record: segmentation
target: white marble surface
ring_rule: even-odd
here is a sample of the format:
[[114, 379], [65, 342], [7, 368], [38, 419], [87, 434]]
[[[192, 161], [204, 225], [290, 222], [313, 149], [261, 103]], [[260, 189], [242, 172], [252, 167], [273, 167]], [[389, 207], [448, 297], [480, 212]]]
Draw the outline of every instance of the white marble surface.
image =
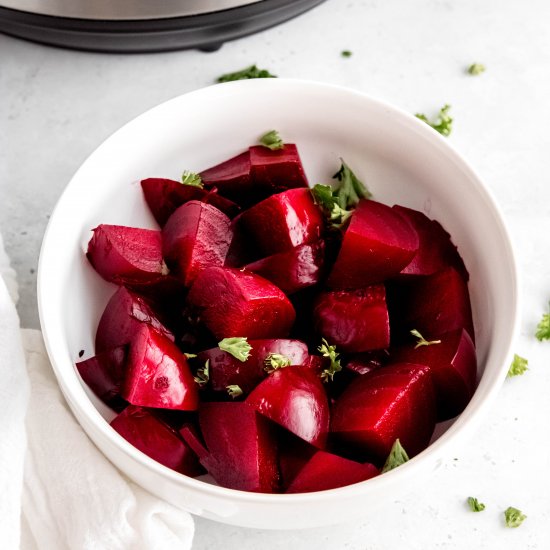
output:
[[[333, 549], [454, 548], [545, 549], [550, 546], [550, 343], [538, 343], [532, 335], [550, 296], [550, 170], [550, 136], [547, 125], [550, 118], [550, 5], [543, 0], [463, 0], [459, 2], [448, 0], [332, 0], [295, 20], [261, 34], [236, 41], [211, 54], [194, 51], [149, 55], [123, 56], [64, 51], [0, 36], [0, 229], [19, 276], [21, 299], [19, 307], [23, 326], [38, 327], [35, 286], [38, 251], [47, 220], [61, 192], [81, 162], [105, 138], [125, 122], [153, 105], [180, 94], [212, 83], [217, 75], [255, 62], [281, 76], [320, 80], [356, 88], [413, 112], [422, 111], [432, 116], [445, 102], [451, 103], [455, 124], [450, 141], [469, 159], [486, 181], [501, 206], [516, 245], [523, 282], [523, 324], [516, 351], [530, 360], [530, 370], [522, 377], [506, 381], [491, 415], [467, 448], [439, 470], [431, 482], [402, 501], [381, 503], [380, 512], [353, 524], [303, 531], [251, 531], [197, 519], [195, 549]], [[518, 530], [503, 527], [502, 512], [509, 504], [521, 508], [529, 517]], [[475, 515], [464, 506], [468, 495], [478, 496], [488, 507]], [[476, 60], [485, 64], [488, 71], [477, 78], [465, 74], [465, 67]], [[353, 56], [344, 60], [340, 55], [342, 49], [351, 49]]]

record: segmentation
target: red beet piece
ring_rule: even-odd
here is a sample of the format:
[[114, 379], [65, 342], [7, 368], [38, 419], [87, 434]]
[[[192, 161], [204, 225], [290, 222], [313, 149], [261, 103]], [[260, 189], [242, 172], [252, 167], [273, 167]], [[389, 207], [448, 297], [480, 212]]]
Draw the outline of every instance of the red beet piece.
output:
[[148, 407], [184, 410], [196, 410], [198, 406], [198, 388], [184, 356], [174, 343], [147, 325], [142, 325], [132, 340], [129, 350], [125, 377], [121, 393], [124, 398], [131, 404]]
[[124, 399], [120, 396], [120, 388], [125, 371], [127, 351], [126, 346], [120, 346], [113, 349], [82, 361], [76, 363], [76, 367], [80, 375], [84, 381], [99, 399], [116, 411], [120, 411], [124, 409], [127, 404]]
[[245, 402], [213, 402], [201, 404], [199, 411], [199, 421], [201, 430], [207, 449], [207, 455], [202, 451], [201, 463], [218, 483], [224, 487], [246, 491], [271, 493], [277, 490], [279, 485], [279, 474], [277, 465], [276, 442], [273, 426]]
[[190, 201], [179, 207], [166, 223], [162, 232], [163, 248], [163, 253], [167, 263], [185, 286], [189, 286], [203, 269], [214, 266], [223, 266], [232, 238], [231, 222], [227, 216], [211, 205], [195, 201]]
[[245, 230], [261, 252], [265, 256], [289, 251], [300, 245], [314, 242], [319, 240], [324, 224], [322, 213], [313, 200], [310, 189], [301, 188], [291, 189], [271, 196], [247, 210], [240, 216], [238, 222]]
[[313, 319], [317, 332], [332, 345], [337, 345], [343, 352], [361, 352], [389, 347], [390, 337], [389, 317], [385, 297], [385, 289], [383, 284], [377, 284], [359, 290], [323, 292], [318, 297], [314, 307]]
[[432, 339], [450, 331], [464, 328], [475, 342], [471, 308], [467, 284], [457, 271], [453, 268], [448, 268], [431, 276], [419, 278], [412, 283], [408, 289], [404, 301], [396, 305], [397, 311], [391, 313], [399, 318], [399, 323], [405, 328], [406, 332], [416, 328], [426, 339]]
[[272, 282], [287, 294], [292, 294], [302, 289], [319, 283], [322, 275], [324, 260], [324, 241], [320, 240], [314, 243], [301, 245], [286, 252], [275, 254], [246, 265], [245, 269], [254, 272]]
[[362, 464], [324, 451], [317, 451], [300, 471], [286, 490], [287, 493], [301, 493], [334, 489], [367, 480], [379, 474], [379, 470], [373, 464], [367, 463]]
[[377, 369], [352, 381], [348, 387], [337, 400], [332, 410], [331, 430], [336, 440], [361, 460], [371, 460], [377, 463], [383, 463], [390, 451], [395, 439], [399, 438], [404, 448], [410, 456], [416, 455], [427, 446], [435, 426], [435, 396], [428, 366], [403, 363], [397, 363]]
[[240, 209], [238, 205], [220, 195], [216, 192], [189, 185], [185, 185], [180, 182], [174, 180], [162, 178], [149, 178], [141, 181], [141, 184], [145, 199], [154, 217], [161, 227], [165, 224], [170, 216], [174, 213], [177, 208], [190, 201], [195, 200], [211, 204], [231, 218], [238, 214]]
[[353, 214], [344, 236], [341, 248], [327, 282], [330, 287], [337, 289], [350, 289], [361, 288], [396, 275], [412, 260], [418, 248], [418, 237], [413, 227], [394, 210], [386, 205], [370, 200], [361, 200]]
[[121, 285], [136, 283], [154, 283], [169, 273], [162, 256], [162, 243], [160, 231], [113, 225], [101, 224], [93, 230], [93, 235], [88, 244], [87, 257], [95, 269], [105, 280]]
[[121, 286], [110, 299], [99, 322], [95, 343], [96, 353], [98, 354], [129, 343], [142, 324], [147, 324], [173, 341], [174, 336], [164, 325], [152, 308], [151, 304], [141, 297]]
[[200, 475], [203, 471], [196, 456], [187, 443], [184, 442], [176, 432], [146, 409], [130, 405], [111, 422], [111, 426], [126, 440], [142, 452], [167, 467], [192, 477]]
[[218, 347], [198, 353], [197, 361], [202, 364], [209, 359], [209, 382], [212, 390], [226, 393], [227, 385], [237, 385], [242, 389], [244, 394], [248, 394], [259, 383], [267, 376], [265, 359], [271, 354], [280, 354], [289, 359], [293, 365], [301, 365], [309, 360], [308, 348], [306, 344], [297, 340], [281, 339], [263, 339], [259, 340], [247, 340], [252, 347], [249, 357], [245, 362], [241, 362], [230, 354], [221, 350]]
[[198, 310], [202, 320], [209, 330], [220, 340], [225, 337], [246, 336], [251, 339], [278, 338], [287, 336], [295, 319], [294, 308], [284, 293], [270, 282], [257, 275], [230, 268], [212, 267], [201, 272], [188, 293], [188, 303]]
[[475, 390], [477, 369], [476, 354], [474, 345], [466, 330], [460, 329], [439, 336], [441, 343], [415, 348], [415, 344], [401, 347], [392, 351], [392, 360], [427, 365], [430, 369], [436, 394], [438, 414], [438, 422], [454, 417], [462, 412], [470, 400]]
[[397, 205], [391, 207], [410, 223], [417, 232], [419, 239], [419, 248], [410, 263], [401, 271], [400, 276], [431, 275], [447, 267], [454, 267], [467, 281], [469, 277], [463, 262], [456, 248], [451, 241], [450, 236], [438, 221], [429, 219], [423, 212]]
[[388, 350], [375, 350], [367, 352], [354, 354], [349, 357], [348, 361], [345, 365], [346, 369], [358, 375], [363, 375], [369, 372], [385, 365], [389, 359], [389, 354]]
[[246, 401], [259, 412], [304, 440], [319, 448], [325, 448], [329, 426], [329, 407], [325, 390], [318, 375], [310, 369], [297, 366], [291, 366], [276, 370], [263, 381], [251, 392]]
[[305, 465], [318, 450], [315, 447], [283, 428], [279, 428], [277, 435], [279, 467], [281, 478], [281, 486], [284, 491], [291, 483], [296, 476]]

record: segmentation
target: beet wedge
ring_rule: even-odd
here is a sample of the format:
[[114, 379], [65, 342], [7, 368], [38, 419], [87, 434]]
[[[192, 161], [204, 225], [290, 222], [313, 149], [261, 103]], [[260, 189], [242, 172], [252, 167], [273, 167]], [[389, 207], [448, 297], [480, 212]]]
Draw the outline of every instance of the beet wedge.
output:
[[200, 462], [220, 486], [245, 491], [271, 493], [277, 491], [279, 486], [279, 473], [277, 464], [276, 439], [273, 425], [244, 402], [213, 402], [201, 404], [199, 411], [199, 424], [205, 443], [205, 447], [191, 428], [185, 426], [180, 433], [199, 454]]
[[175, 211], [179, 207], [192, 200], [208, 203], [214, 206], [231, 218], [237, 215], [240, 210], [239, 206], [218, 194], [215, 190], [206, 190], [199, 187], [189, 185], [185, 185], [178, 181], [162, 178], [148, 178], [141, 181], [141, 185], [145, 199], [155, 219], [162, 228], [169, 218]]
[[325, 390], [319, 377], [313, 370], [298, 366], [290, 366], [276, 370], [271, 374], [253, 390], [245, 401], [262, 414], [314, 446], [320, 448], [325, 448], [329, 427], [329, 407]]
[[317, 451], [297, 474], [287, 489], [286, 493], [301, 493], [328, 490], [338, 488], [367, 480], [379, 474], [378, 468], [372, 464], [368, 463], [360, 463], [323, 451]]
[[121, 394], [130, 404], [148, 407], [184, 410], [196, 410], [198, 406], [198, 389], [188, 365], [187, 360], [175, 344], [152, 328], [144, 324], [139, 328], [131, 342], [129, 350], [125, 377], [122, 387]]
[[174, 273], [182, 282], [186, 286], [190, 286], [200, 272], [208, 267], [223, 266], [232, 238], [231, 224], [228, 217], [212, 205], [195, 201], [189, 201], [177, 209], [164, 226], [162, 233], [162, 250], [167, 263]]
[[392, 361], [407, 362], [425, 365], [429, 367], [436, 394], [437, 408], [437, 421], [443, 421], [454, 417], [462, 412], [470, 400], [475, 390], [477, 369], [476, 354], [475, 347], [468, 333], [462, 328], [439, 336], [440, 343], [417, 347], [413, 344], [392, 350]]
[[398, 275], [403, 268], [408, 265], [418, 250], [418, 237], [413, 227], [393, 209], [381, 203], [370, 200], [361, 200], [352, 215], [351, 220], [345, 232], [341, 248], [327, 282], [328, 286], [335, 289], [355, 289], [381, 282], [390, 277]]
[[125, 372], [127, 352], [127, 346], [120, 346], [111, 350], [104, 352], [80, 362], [76, 362], [76, 367], [83, 380], [99, 399], [114, 410], [120, 412], [127, 406], [127, 402], [120, 396], [120, 389]]
[[95, 345], [96, 354], [98, 354], [129, 343], [142, 324], [149, 325], [173, 341], [175, 337], [159, 318], [149, 301], [121, 286], [113, 295], [109, 301], [101, 317], [96, 334]]
[[212, 349], [201, 352], [197, 355], [197, 363], [202, 364], [209, 360], [209, 386], [213, 391], [226, 393], [227, 385], [238, 385], [245, 395], [249, 393], [267, 376], [267, 360], [274, 354], [278, 354], [289, 360], [292, 365], [301, 365], [309, 361], [308, 346], [299, 340], [279, 339], [262, 339], [260, 340], [248, 340], [248, 344], [252, 347], [248, 359], [242, 362], [230, 354], [216, 347]]
[[270, 282], [257, 275], [231, 268], [212, 267], [200, 272], [188, 295], [188, 303], [198, 311], [203, 322], [218, 340], [227, 337], [246, 335], [250, 339], [283, 338], [287, 336], [295, 320], [294, 308], [284, 293]]
[[331, 431], [335, 440], [352, 456], [361, 461], [369, 460], [379, 465], [383, 463], [390, 451], [395, 439], [399, 438], [410, 457], [414, 456], [423, 450], [428, 444], [434, 429], [436, 408], [434, 391], [428, 366], [403, 363], [397, 363], [382, 367], [354, 380], [336, 401], [332, 410]]
[[360, 290], [323, 292], [317, 298], [313, 312], [313, 320], [317, 332], [332, 345], [336, 345], [341, 350], [345, 352], [362, 352], [390, 347], [390, 328], [388, 311], [385, 298], [385, 289], [383, 284], [376, 284]]
[[325, 245], [323, 239], [314, 243], [301, 245], [288, 251], [272, 255], [246, 265], [245, 269], [261, 276], [270, 281], [288, 295], [308, 287], [318, 284], [321, 280], [323, 273]]
[[180, 473], [193, 477], [205, 472], [200, 465], [196, 455], [175, 431], [148, 410], [130, 405], [111, 422], [111, 426], [125, 439], [135, 447], [142, 452], [163, 465]]

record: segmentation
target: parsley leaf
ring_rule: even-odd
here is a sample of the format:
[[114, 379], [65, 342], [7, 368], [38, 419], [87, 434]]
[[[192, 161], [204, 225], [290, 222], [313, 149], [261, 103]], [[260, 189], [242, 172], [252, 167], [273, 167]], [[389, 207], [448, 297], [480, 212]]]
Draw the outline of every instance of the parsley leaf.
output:
[[437, 119], [433, 122], [429, 121], [426, 115], [418, 113], [415, 116], [430, 126], [435, 130], [444, 136], [449, 136], [451, 132], [452, 128], [453, 119], [448, 113], [451, 105], [447, 104], [439, 110], [439, 114]]
[[410, 331], [411, 336], [412, 335], [418, 339], [414, 349], [416, 349], [422, 346], [428, 346], [441, 343], [441, 340], [435, 340], [429, 341], [424, 338], [418, 330], [414, 329]]
[[351, 216], [352, 212], [341, 208], [338, 204], [337, 199], [334, 194], [332, 189], [329, 185], [317, 184], [311, 190], [315, 203], [320, 206], [331, 223], [333, 227], [341, 227], [350, 216]]
[[341, 158], [341, 167], [333, 177], [341, 183], [340, 187], [336, 190], [335, 195], [339, 205], [343, 210], [351, 207], [355, 207], [361, 198], [369, 199], [373, 196], [366, 187], [357, 177], [347, 164]]
[[207, 360], [202, 368], [199, 368], [195, 377], [194, 376], [194, 381], [201, 387], [207, 384], [209, 380], [209, 370], [210, 360]]
[[240, 387], [239, 385], [227, 385], [226, 388], [228, 395], [234, 399], [243, 395], [243, 391]]
[[483, 64], [479, 63], [473, 63], [468, 67], [467, 72], [471, 75], [477, 76], [485, 72], [486, 68]]
[[249, 358], [252, 347], [247, 341], [247, 337], [235, 337], [231, 338], [227, 338], [223, 339], [218, 343], [218, 347], [223, 351], [225, 351], [233, 356], [241, 362], [245, 362]]
[[281, 354], [274, 353], [270, 353], [264, 360], [264, 370], [269, 373], [271, 373], [278, 369], [286, 367], [292, 365], [291, 359]]
[[279, 134], [276, 130], [271, 130], [262, 136], [259, 141], [260, 141], [261, 145], [265, 146], [271, 150], [279, 150], [284, 148], [284, 144]]
[[224, 82], [260, 78], [276, 78], [276, 75], [271, 74], [268, 70], [260, 69], [254, 64], [239, 71], [224, 74], [218, 77], [217, 81], [221, 83]]
[[385, 473], [396, 468], [409, 460], [408, 455], [405, 450], [401, 445], [399, 439], [396, 439], [392, 447], [384, 465], [380, 473]]
[[197, 356], [196, 354], [188, 353], [184, 353], [185, 357], [188, 359], [196, 358]]
[[345, 58], [348, 58], [352, 56], [353, 54], [353, 52], [349, 50], [342, 50], [341, 52], [341, 56]]
[[[537, 326], [537, 330], [535, 336], [539, 341], [548, 340], [550, 339], [550, 313], [544, 313], [541, 320]], [[550, 303], [549, 306], [550, 309]]]
[[526, 370], [528, 370], [528, 360], [514, 353], [514, 358], [509, 368], [507, 375], [508, 378], [520, 375], [523, 375]]
[[322, 343], [318, 348], [318, 350], [324, 357], [328, 357], [330, 360], [330, 366], [322, 371], [321, 378], [324, 382], [333, 381], [334, 375], [338, 372], [342, 370], [340, 359], [338, 359], [339, 355], [336, 351], [336, 346], [332, 346], [328, 344], [327, 340], [323, 338]]
[[184, 171], [182, 175], [182, 184], [201, 188], [205, 187], [199, 174], [189, 171]]
[[484, 510], [486, 505], [480, 502], [479, 502], [477, 498], [473, 497], [468, 497], [467, 499], [467, 503], [469, 507], [472, 512], [480, 512]]
[[518, 509], [513, 507], [508, 507], [504, 512], [506, 526], [510, 528], [516, 528], [520, 526], [526, 518], [527, 516]]

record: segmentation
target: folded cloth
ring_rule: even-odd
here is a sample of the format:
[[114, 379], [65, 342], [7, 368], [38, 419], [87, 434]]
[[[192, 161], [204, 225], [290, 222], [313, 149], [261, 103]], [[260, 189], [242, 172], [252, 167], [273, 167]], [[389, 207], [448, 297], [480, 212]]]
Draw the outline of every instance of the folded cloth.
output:
[[[126, 479], [102, 454], [88, 438], [71, 413], [59, 389], [45, 350], [40, 331], [19, 329], [19, 323], [15, 308], [4, 283], [0, 277], [0, 397], [3, 411], [0, 426], [0, 548], [7, 550], [18, 549], [22, 523], [24, 532], [21, 538], [26, 550], [31, 548], [41, 550], [96, 550], [140, 549], [185, 550], [191, 548], [195, 524], [189, 514], [155, 497]], [[25, 450], [25, 425], [26, 429], [26, 455]]]

